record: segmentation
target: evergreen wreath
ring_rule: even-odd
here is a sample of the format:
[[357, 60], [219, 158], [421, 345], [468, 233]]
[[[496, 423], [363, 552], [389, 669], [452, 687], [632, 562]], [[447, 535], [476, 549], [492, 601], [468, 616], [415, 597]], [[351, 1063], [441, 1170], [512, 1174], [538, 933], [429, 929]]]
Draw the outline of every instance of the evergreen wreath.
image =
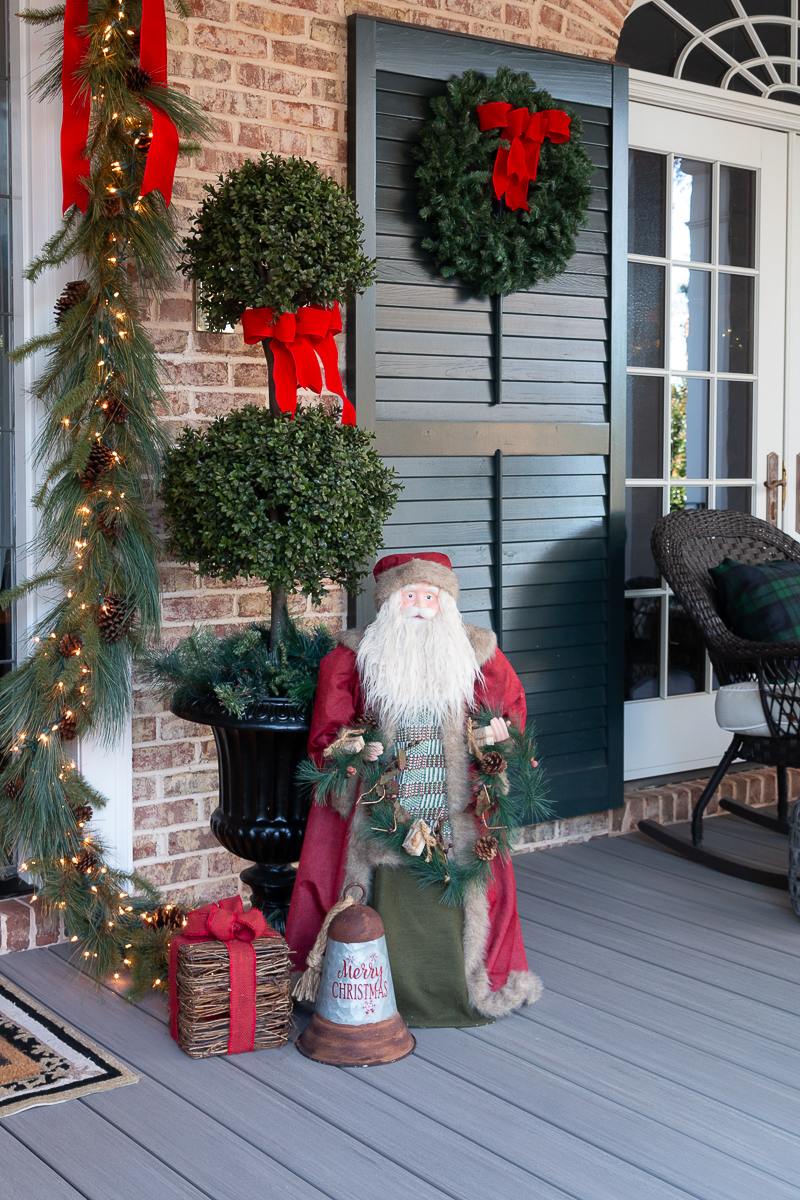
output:
[[503, 138], [502, 130], [481, 131], [475, 107], [497, 100], [534, 112], [556, 108], [559, 104], [545, 90], [537, 89], [529, 74], [502, 67], [489, 79], [471, 69], [448, 83], [446, 93], [431, 100], [434, 116], [423, 129], [414, 154], [421, 164], [417, 169], [419, 213], [432, 231], [421, 243], [431, 253], [445, 279], [457, 275], [483, 295], [507, 294], [531, 288], [564, 272], [575, 250], [575, 235], [586, 222], [594, 167], [581, 141], [582, 123], [570, 108], [564, 109], [571, 118], [570, 140], [560, 144], [542, 143], [536, 179], [527, 190], [530, 211], [509, 209], [502, 200], [495, 200], [491, 183], [495, 156]]
[[[15, 349], [15, 361], [45, 349], [49, 361], [32, 389], [46, 411], [35, 455], [46, 476], [34, 503], [41, 516], [33, 550], [47, 567], [0, 598], [6, 608], [27, 592], [46, 590], [46, 613], [34, 631], [30, 654], [0, 686], [0, 854], [9, 857], [19, 848], [35, 881], [37, 907], [60, 916], [90, 969], [99, 977], [130, 963], [133, 943], [144, 946], [153, 935], [141, 914], [160, 900], [145, 879], [109, 867], [104, 844], [87, 825], [104, 800], [76, 770], [71, 743], [90, 732], [112, 744], [131, 708], [130, 660], [159, 629], [158, 541], [149, 514], [167, 441], [157, 413], [165, 408], [160, 361], [143, 320], [148, 304], [172, 286], [172, 260], [178, 247], [172, 214], [157, 191], [141, 195], [153, 116], [142, 100], [143, 79], [129, 73], [136, 58], [142, 4], [133, 0], [89, 0], [88, 45], [80, 70], [92, 102], [87, 154], [90, 164], [86, 213], [71, 205], [59, 229], [24, 273], [34, 283], [44, 270], [77, 261], [86, 277], [68, 284], [56, 306], [54, 330]], [[182, 154], [196, 154], [211, 127], [197, 105], [180, 91], [161, 85], [148, 93], [179, 129]], [[60, 96], [63, 7], [19, 14], [33, 24], [59, 26], [50, 48], [51, 65], [35, 89], [43, 98]]]
[[[462, 905], [473, 887], [485, 892], [491, 880], [491, 861], [496, 855], [508, 860], [515, 832], [521, 826], [542, 821], [552, 812], [546, 797], [546, 778], [536, 758], [535, 733], [531, 727], [520, 728], [509, 721], [509, 740], [478, 749], [471, 734], [474, 728], [487, 726], [497, 713], [482, 708], [475, 718], [470, 718], [468, 739], [473, 796], [470, 806], [485, 829], [463, 863], [448, 855], [440, 835], [434, 830], [424, 852], [418, 856], [408, 855], [408, 867], [421, 887], [443, 884], [440, 903], [450, 906]], [[342, 730], [338, 739], [326, 751], [322, 768], [309, 758], [300, 765], [296, 777], [320, 805], [328, 805], [333, 798], [341, 799], [355, 782], [359, 791], [357, 803], [366, 806], [369, 815], [359, 835], [402, 856], [412, 820], [398, 800], [397, 777], [402, 769], [402, 753], [388, 744], [384, 733], [364, 719], [356, 728]], [[387, 749], [376, 762], [365, 761], [367, 744], [381, 741]]]

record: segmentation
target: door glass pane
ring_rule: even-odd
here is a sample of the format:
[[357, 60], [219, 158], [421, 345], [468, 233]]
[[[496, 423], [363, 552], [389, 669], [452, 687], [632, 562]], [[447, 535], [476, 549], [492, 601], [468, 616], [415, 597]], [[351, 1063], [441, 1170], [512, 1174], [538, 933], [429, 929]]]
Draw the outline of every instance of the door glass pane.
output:
[[685, 487], [671, 487], [670, 492], [670, 512], [686, 510], [704, 510], [708, 508], [708, 488], [699, 486], [689, 486]]
[[664, 469], [663, 458], [663, 381], [660, 377], [632, 376], [628, 377], [627, 398], [627, 478], [661, 478]]
[[673, 168], [672, 225], [672, 258], [686, 261], [711, 262], [711, 208], [712, 164], [691, 159], [675, 157]]
[[650, 539], [653, 527], [662, 514], [662, 488], [628, 488], [626, 500], [627, 517], [626, 560], [626, 588], [646, 588], [660, 586], [660, 576], [650, 549]]
[[672, 378], [671, 385], [671, 474], [673, 478], [706, 478], [708, 469], [708, 420], [709, 408], [707, 379], [684, 378]]
[[674, 267], [672, 271], [671, 321], [671, 365], [673, 369], [705, 371], [709, 369], [710, 272]]
[[752, 276], [743, 276], [719, 273], [718, 355], [718, 371], [750, 374], [753, 368], [753, 312], [754, 280]]
[[755, 264], [755, 194], [756, 174], [752, 171], [722, 165], [720, 169], [719, 196], [720, 209], [719, 248], [719, 262], [724, 265], [752, 268]]
[[752, 510], [752, 487], [722, 487], [718, 486], [716, 490], [716, 509], [732, 511], [750, 514]]
[[659, 696], [659, 658], [662, 598], [658, 596], [643, 596], [626, 599], [625, 604], [626, 611], [625, 622], [626, 647], [625, 700], [633, 700], [653, 698]]
[[628, 264], [628, 362], [630, 366], [649, 367], [663, 367], [664, 347], [664, 288], [665, 270], [662, 266], [632, 262]]
[[629, 253], [658, 257], [663, 257], [665, 253], [666, 229], [666, 155], [636, 150], [629, 150], [629, 206], [628, 247]]
[[676, 597], [669, 596], [669, 607], [668, 668], [667, 691], [669, 696], [691, 694], [705, 690], [705, 650], [699, 631]]
[[751, 474], [753, 409], [753, 385], [749, 382], [720, 380], [717, 385], [716, 473], [718, 478], [749, 478]]

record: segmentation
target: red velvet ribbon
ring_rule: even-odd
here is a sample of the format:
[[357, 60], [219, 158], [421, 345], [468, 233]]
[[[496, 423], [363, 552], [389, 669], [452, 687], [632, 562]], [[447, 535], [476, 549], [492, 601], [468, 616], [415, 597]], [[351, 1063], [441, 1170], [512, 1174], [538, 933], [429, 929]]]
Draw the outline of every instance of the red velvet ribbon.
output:
[[173, 1038], [178, 1039], [178, 1007], [177, 974], [178, 949], [182, 944], [218, 940], [227, 943], [229, 958], [230, 986], [230, 1026], [228, 1054], [253, 1051], [255, 1036], [256, 963], [255, 951], [251, 943], [256, 938], [278, 936], [256, 908], [244, 911], [241, 898], [237, 895], [203, 907], [190, 913], [184, 931], [172, 939], [170, 946], [170, 1031]]
[[61, 136], [63, 213], [74, 203], [85, 213], [89, 200], [89, 193], [83, 180], [89, 178], [91, 166], [86, 154], [91, 106], [90, 92], [76, 80], [76, 73], [89, 47], [89, 37], [84, 31], [88, 21], [88, 0], [66, 0], [63, 42], [62, 83], [63, 106]]
[[481, 131], [496, 128], [506, 130], [505, 138], [511, 145], [507, 147], [501, 144], [497, 151], [493, 173], [494, 194], [498, 199], [505, 194], [506, 203], [510, 210], [524, 209], [528, 211], [527, 195], [529, 184], [536, 179], [541, 146], [546, 138], [555, 144], [569, 141], [571, 118], [562, 110], [545, 110], [534, 113], [525, 108], [514, 109], [508, 102], [490, 102], [476, 107]]
[[[75, 203], [84, 213], [91, 197], [83, 180], [89, 178], [91, 165], [86, 153], [91, 107], [90, 91], [78, 82], [76, 74], [89, 48], [89, 37], [84, 31], [88, 21], [88, 0], [66, 0], [62, 78], [63, 110], [61, 136], [63, 212]], [[179, 135], [174, 123], [160, 108], [141, 97], [142, 101], [150, 110], [154, 121], [141, 192], [142, 197], [155, 189], [161, 191], [166, 204], [170, 205], [179, 146]], [[149, 73], [155, 86], [167, 86], [167, 44], [164, 0], [142, 0], [142, 16], [140, 36], [140, 66]]]
[[242, 316], [245, 343], [251, 345], [270, 337], [274, 363], [274, 379], [277, 404], [281, 411], [295, 415], [298, 387], [308, 388], [320, 394], [323, 387], [321, 366], [325, 368], [325, 387], [343, 400], [342, 424], [355, 424], [355, 409], [345, 396], [338, 366], [338, 350], [333, 336], [343, 329], [338, 303], [330, 309], [314, 306], [301, 307], [294, 313], [286, 313], [275, 320], [272, 308], [247, 309]]

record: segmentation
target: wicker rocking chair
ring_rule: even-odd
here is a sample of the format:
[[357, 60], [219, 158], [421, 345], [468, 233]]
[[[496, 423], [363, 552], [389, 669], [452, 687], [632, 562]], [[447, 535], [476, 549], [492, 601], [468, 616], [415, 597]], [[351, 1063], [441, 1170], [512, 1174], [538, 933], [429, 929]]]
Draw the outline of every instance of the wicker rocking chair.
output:
[[662, 518], [654, 526], [651, 541], [653, 554], [660, 571], [701, 634], [720, 683], [752, 690], [757, 720], [747, 721], [743, 729], [732, 728], [732, 742], [693, 809], [690, 840], [650, 820], [641, 821], [638, 828], [651, 838], [686, 857], [724, 873], [777, 888], [787, 889], [787, 876], [708, 849], [703, 844], [703, 814], [734, 760], [740, 758], [777, 768], [778, 792], [777, 817], [731, 799], [719, 799], [720, 808], [781, 834], [789, 834], [787, 767], [800, 767], [800, 642], [761, 643], [744, 640], [730, 632], [719, 615], [714, 585], [708, 571], [727, 557], [749, 564], [778, 560], [800, 561], [800, 543], [762, 520], [739, 513], [713, 510], [676, 512]]

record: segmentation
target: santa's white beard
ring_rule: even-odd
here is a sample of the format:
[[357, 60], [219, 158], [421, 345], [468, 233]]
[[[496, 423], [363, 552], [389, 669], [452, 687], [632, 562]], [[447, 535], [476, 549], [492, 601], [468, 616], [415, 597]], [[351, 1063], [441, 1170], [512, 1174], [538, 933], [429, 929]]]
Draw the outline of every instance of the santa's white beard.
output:
[[480, 674], [476, 657], [454, 599], [443, 591], [439, 593], [440, 611], [431, 620], [406, 619], [400, 605], [401, 591], [386, 600], [374, 622], [367, 627], [357, 653], [357, 663], [366, 707], [383, 725], [406, 725], [423, 710], [432, 714], [438, 724], [472, 703], [475, 683]]

